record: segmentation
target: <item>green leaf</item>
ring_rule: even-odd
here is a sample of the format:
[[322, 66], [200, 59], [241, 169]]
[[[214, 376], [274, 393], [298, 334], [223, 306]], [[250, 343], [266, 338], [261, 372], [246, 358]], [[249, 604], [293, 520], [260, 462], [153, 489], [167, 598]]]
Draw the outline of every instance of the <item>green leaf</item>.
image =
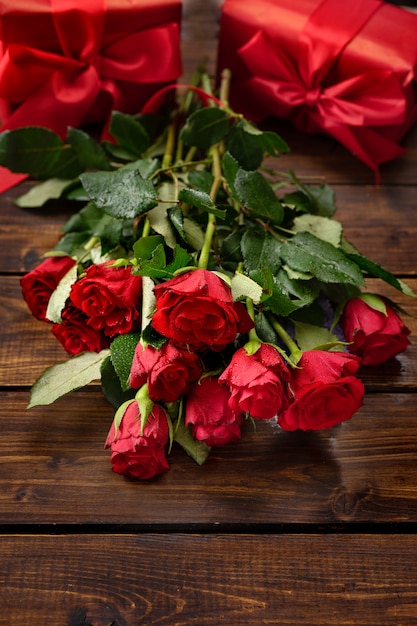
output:
[[356, 263], [348, 259], [345, 254], [331, 244], [321, 240], [308, 232], [302, 232], [295, 235], [292, 239], [288, 240], [282, 245], [281, 252], [281, 257], [293, 270], [310, 273], [318, 279], [326, 283], [347, 283], [355, 285], [364, 285], [364, 281], [362, 273]]
[[9, 168], [12, 172], [25, 173], [34, 178], [40, 179], [57, 178], [74, 179], [79, 175], [82, 169], [76, 154], [69, 144], [63, 142], [58, 135], [48, 129], [40, 127], [25, 127], [0, 133], [0, 164]]
[[288, 145], [279, 135], [272, 131], [265, 131], [257, 134], [256, 138], [259, 144], [262, 148], [267, 154], [275, 157], [282, 153], [287, 153], [291, 150]]
[[301, 350], [306, 351], [316, 349], [321, 349], [328, 350], [332, 348], [344, 349], [344, 345], [337, 336], [332, 333], [331, 331], [325, 328], [306, 323], [294, 322], [295, 334], [295, 339]]
[[163, 237], [159, 235], [153, 235], [146, 237], [142, 237], [133, 245], [133, 249], [136, 259], [143, 259], [150, 260], [154, 254], [157, 247], [163, 245], [164, 241]]
[[141, 158], [143, 159], [138, 159], [130, 163], [124, 164], [124, 170], [133, 169], [137, 169], [142, 177], [142, 178], [147, 179], [151, 178], [160, 167], [161, 163], [159, 159], [155, 158]]
[[167, 246], [171, 248], [174, 248], [176, 244], [175, 232], [172, 227], [172, 222], [170, 221], [168, 212], [170, 203], [176, 204], [176, 187], [173, 183], [163, 182], [158, 189], [158, 195], [159, 201], [156, 207], [150, 210], [147, 215], [149, 222], [151, 228], [163, 237]]
[[184, 218], [182, 210], [179, 207], [175, 206], [167, 210], [167, 215], [170, 222], [183, 240], [186, 239], [184, 227]]
[[226, 152], [223, 157], [222, 164], [223, 170], [228, 187], [229, 186], [230, 190], [234, 197], [236, 197], [235, 181], [237, 174], [240, 170], [240, 166], [238, 162], [230, 153], [231, 152]]
[[173, 277], [176, 272], [180, 269], [190, 266], [192, 260], [192, 256], [183, 248], [177, 244], [174, 251], [174, 257], [171, 263], [168, 264], [165, 269], [166, 275], [168, 277]]
[[226, 139], [226, 147], [229, 152], [245, 170], [255, 170], [261, 165], [264, 154], [263, 148], [260, 146], [256, 135], [248, 130], [248, 124], [244, 121], [240, 121], [231, 127]]
[[370, 276], [380, 279], [392, 286], [406, 295], [416, 297], [417, 295], [409, 286], [409, 285], [400, 279], [396, 278], [392, 273], [386, 270], [373, 261], [359, 254], [349, 254], [345, 252], [345, 256], [357, 265]]
[[230, 130], [226, 138], [226, 146], [231, 155], [235, 158], [242, 167], [247, 170], [255, 170], [261, 165], [265, 153], [272, 156], [279, 156], [279, 154], [289, 152], [289, 148], [285, 141], [278, 135], [271, 131], [262, 131], [245, 119], [243, 119], [235, 123]]
[[130, 115], [115, 111], [112, 114], [109, 130], [111, 135], [115, 138], [121, 148], [122, 148], [128, 153], [135, 157], [141, 156], [149, 147], [150, 143], [150, 139], [147, 132], [139, 121], [135, 119]]
[[186, 144], [190, 146], [195, 146], [206, 149], [222, 140], [226, 135], [229, 129], [230, 123], [228, 115], [224, 110], [213, 107], [206, 108], [197, 110], [188, 117], [185, 124], [182, 129], [180, 135], [180, 139]]
[[52, 294], [49, 300], [46, 313], [46, 319], [52, 322], [57, 323], [61, 322], [61, 313], [70, 294], [72, 285], [76, 282], [78, 273], [77, 264], [75, 264], [63, 277]]
[[245, 265], [248, 272], [264, 267], [268, 267], [274, 275], [281, 266], [280, 256], [282, 243], [272, 236], [268, 231], [261, 229], [248, 228], [243, 234], [241, 242], [241, 248]]
[[32, 408], [36, 406], [50, 404], [62, 396], [74, 390], [82, 387], [95, 380], [100, 380], [100, 369], [103, 362], [109, 354], [109, 350], [103, 350], [99, 353], [91, 352], [86, 352], [76, 356], [67, 361], [48, 367], [32, 387], [30, 401], [27, 408]]
[[109, 356], [103, 361], [101, 369], [101, 385], [104, 396], [114, 409], [118, 409], [123, 403], [134, 398], [136, 390], [129, 389], [125, 391], [122, 390], [119, 378], [116, 372]]
[[137, 263], [134, 267], [134, 275], [147, 276], [153, 279], [163, 279], [166, 275], [166, 257], [164, 247], [162, 244], [158, 244], [154, 250], [150, 259], [137, 258]]
[[233, 183], [236, 199], [252, 214], [266, 221], [278, 225], [282, 223], [284, 215], [284, 210], [274, 191], [269, 183], [262, 174], [256, 171], [247, 171], [239, 168]]
[[264, 296], [262, 301], [266, 309], [271, 310], [274, 314], [282, 316], [287, 316], [301, 308], [308, 306], [318, 294], [318, 290], [310, 289], [305, 284], [294, 281], [290, 281], [283, 271], [279, 271], [278, 276], [273, 276], [267, 267], [251, 272], [250, 276], [263, 287]]
[[368, 306], [377, 311], [383, 313], [386, 317], [387, 313], [387, 309], [386, 304], [381, 298], [374, 294], [365, 292], [359, 296], [361, 300], [363, 300]]
[[209, 195], [214, 179], [212, 173], [206, 170], [190, 170], [188, 177], [188, 183], [193, 187], [205, 192]]
[[319, 215], [331, 217], [336, 211], [335, 196], [334, 190], [328, 185], [323, 184], [318, 186], [305, 186], [305, 189], [308, 190], [308, 194], [314, 205]]
[[156, 330], [155, 331], [150, 323], [144, 329], [142, 333], [142, 339], [148, 344], [159, 350], [168, 340], [167, 338], [159, 334]]
[[157, 205], [157, 193], [151, 181], [143, 179], [137, 170], [129, 170], [121, 169], [113, 172], [94, 172], [81, 174], [80, 179], [90, 199], [98, 206], [114, 217], [127, 219], [139, 216]]
[[307, 197], [310, 203], [310, 207], [309, 212], [328, 217], [332, 216], [336, 210], [335, 197], [334, 190], [329, 186], [325, 184], [314, 186], [302, 183], [291, 170], [289, 174], [291, 182]]
[[236, 273], [233, 277], [231, 283], [231, 291], [234, 302], [235, 301], [243, 299], [247, 297], [251, 299], [256, 304], [260, 303], [263, 293], [262, 287], [256, 282], [244, 274]]
[[185, 425], [181, 418], [175, 425], [174, 439], [197, 464], [201, 466], [207, 459], [210, 453], [211, 448], [207, 446], [204, 442], [200, 442], [194, 439], [189, 429]]
[[276, 333], [264, 313], [255, 314], [255, 320], [256, 332], [259, 338], [263, 341], [269, 343], [275, 344], [279, 341]]
[[223, 210], [218, 209], [212, 200], [209, 194], [203, 191], [190, 188], [183, 188], [179, 193], [179, 200], [188, 204], [194, 206], [199, 209], [212, 214], [223, 219], [227, 213]]
[[111, 166], [108, 158], [102, 146], [98, 143], [88, 134], [82, 130], [70, 127], [68, 130], [67, 141], [71, 146], [76, 154], [83, 170], [91, 169], [106, 170], [110, 170]]
[[25, 194], [19, 197], [15, 202], [16, 205], [22, 208], [35, 208], [43, 206], [48, 200], [60, 198], [65, 189], [72, 185], [72, 181], [55, 178], [50, 179], [35, 185]]
[[184, 226], [185, 240], [194, 250], [199, 251], [202, 249], [204, 242], [204, 232], [200, 225], [194, 220], [188, 217], [184, 217]]
[[222, 243], [221, 248], [220, 254], [221, 258], [221, 263], [229, 264], [231, 263], [235, 264], [243, 261], [242, 250], [241, 245], [242, 233], [237, 230], [232, 232], [226, 236]]
[[125, 391], [129, 389], [129, 380], [130, 372], [135, 351], [140, 339], [140, 333], [130, 333], [114, 338], [110, 347], [110, 357], [115, 370], [119, 379], [122, 391]]
[[293, 229], [297, 232], [307, 231], [319, 238], [330, 243], [335, 247], [339, 247], [342, 238], [343, 230], [342, 224], [336, 220], [317, 215], [305, 214], [294, 219]]

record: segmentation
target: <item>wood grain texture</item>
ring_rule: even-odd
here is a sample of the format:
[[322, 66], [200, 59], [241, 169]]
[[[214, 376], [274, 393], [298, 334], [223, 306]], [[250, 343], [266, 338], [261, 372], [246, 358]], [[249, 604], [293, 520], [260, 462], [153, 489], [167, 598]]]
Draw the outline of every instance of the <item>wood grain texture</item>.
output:
[[90, 389], [70, 394], [51, 406], [25, 410], [28, 394], [24, 392], [2, 392], [0, 396], [2, 409], [0, 421], [0, 524], [122, 524], [139, 529], [172, 527], [187, 530], [200, 527], [245, 529], [257, 525], [261, 528], [290, 524], [329, 525], [348, 522], [375, 523], [413, 522], [417, 520], [417, 457], [416, 394], [402, 394], [368, 393], [363, 408], [349, 421], [329, 431], [284, 433], [269, 423], [258, 422], [256, 432], [248, 425], [241, 441], [212, 451], [207, 463], [200, 467], [175, 445], [170, 456], [171, 471], [152, 481], [137, 484], [112, 473], [108, 453], [102, 448], [114, 413], [99, 392]]
[[271, 535], [216, 536], [152, 535], [121, 535], [0, 537], [0, 581], [5, 587], [0, 596], [0, 624], [55, 624], [61, 626], [182, 626], [191, 625], [218, 626], [225, 623], [235, 626], [275, 625], [281, 626], [409, 626], [417, 622], [416, 558], [417, 538], [413, 535], [384, 536], [352, 535], [339, 536]]
[[[32, 185], [28, 182], [0, 196], [0, 531], [0, 625], [109, 626], [218, 626], [225, 623], [234, 626], [417, 626], [417, 535], [411, 534], [417, 526], [417, 344], [388, 364], [360, 371], [366, 386], [365, 404], [354, 418], [332, 430], [315, 433], [282, 433], [269, 423], [259, 423], [255, 433], [248, 424], [241, 442], [214, 450], [207, 463], [200, 468], [178, 447], [174, 445], [169, 473], [146, 483], [137, 483], [113, 474], [104, 442], [114, 414], [96, 384], [73, 393], [51, 405], [26, 411], [30, 386], [45, 367], [67, 357], [47, 326], [31, 317], [21, 296], [18, 277], [38, 264], [43, 254], [58, 242], [60, 228], [78, 205], [52, 201], [40, 209], [19, 209], [13, 202]], [[274, 164], [282, 170], [293, 169], [299, 176], [333, 185], [345, 235], [358, 249], [417, 288], [417, 179], [417, 126], [404, 138], [407, 154], [381, 167], [381, 186], [377, 186], [372, 172], [331, 137], [301, 134], [284, 121], [268, 121], [268, 127], [277, 130], [292, 148]], [[198, 63], [204, 61], [211, 76], [215, 77], [220, 0], [183, 0], [182, 47], [185, 68], [181, 82], [189, 82]], [[394, 297], [416, 317], [417, 303], [372, 280], [368, 289]], [[417, 336], [417, 318], [405, 320]]]

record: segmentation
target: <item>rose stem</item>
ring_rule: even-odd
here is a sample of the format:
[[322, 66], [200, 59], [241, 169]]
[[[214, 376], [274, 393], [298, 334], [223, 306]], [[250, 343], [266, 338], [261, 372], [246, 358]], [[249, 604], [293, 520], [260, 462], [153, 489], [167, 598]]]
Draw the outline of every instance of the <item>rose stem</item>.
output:
[[302, 356], [302, 352], [298, 346], [283, 327], [276, 319], [273, 315], [267, 315], [269, 321], [274, 329], [290, 351], [290, 358], [293, 363], [296, 364]]
[[[247, 296], [246, 301], [246, 308], [250, 317], [251, 317], [252, 321], [255, 321], [255, 313], [253, 300]], [[262, 343], [258, 336], [256, 332], [256, 328], [255, 327], [250, 330], [248, 334], [248, 338], [249, 342], [255, 342]]]
[[[200, 255], [198, 266], [200, 268], [207, 269], [209, 258], [212, 240], [216, 229], [216, 218], [214, 214], [210, 213], [208, 219], [203, 246]], [[210, 192], [211, 199], [215, 202], [216, 196], [221, 183], [221, 168], [220, 155], [218, 145], [210, 147], [210, 154], [212, 157], [212, 171], [214, 178]]]

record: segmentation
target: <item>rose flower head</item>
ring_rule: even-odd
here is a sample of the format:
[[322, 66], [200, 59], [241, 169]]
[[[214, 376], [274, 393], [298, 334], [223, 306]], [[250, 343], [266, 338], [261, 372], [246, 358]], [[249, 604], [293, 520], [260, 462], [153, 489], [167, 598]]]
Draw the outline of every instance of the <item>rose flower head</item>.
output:
[[363, 383], [355, 376], [360, 364], [360, 358], [344, 352], [330, 352], [318, 350], [311, 350], [303, 353], [300, 360], [291, 373], [290, 387], [293, 397], [289, 407], [278, 416], [278, 423], [285, 430], [313, 430], [326, 429], [351, 418], [361, 406], [363, 402], [364, 388]]
[[385, 300], [372, 294], [365, 294], [349, 300], [345, 306], [340, 319], [340, 324], [346, 339], [350, 344], [347, 349], [361, 358], [364, 365], [378, 365], [404, 351], [410, 343], [408, 336], [411, 332], [396, 313]]
[[85, 276], [81, 277], [72, 287], [70, 298], [73, 304], [87, 315], [89, 325], [96, 329], [101, 329], [109, 337], [128, 333], [138, 328], [140, 324], [142, 281], [141, 277], [132, 275], [130, 266], [126, 267], [114, 267], [109, 263], [90, 265], [86, 272]]
[[46, 314], [50, 297], [55, 290], [62, 279], [77, 262], [69, 256], [57, 256], [47, 258], [34, 269], [21, 278], [20, 281], [23, 297], [30, 311], [34, 317], [42, 321], [46, 321]]
[[193, 385], [186, 398], [185, 419], [186, 426], [191, 425], [194, 438], [199, 441], [203, 441], [209, 446], [221, 446], [241, 438], [241, 427], [243, 423], [243, 412], [235, 413], [229, 406], [230, 393], [227, 387], [218, 383], [217, 377], [205, 377], [197, 384]]
[[135, 389], [139, 389], [143, 384], [147, 383], [150, 398], [155, 402], [174, 402], [187, 393], [192, 383], [198, 380], [202, 372], [201, 362], [198, 355], [183, 348], [176, 346], [169, 340], [159, 350], [149, 345], [145, 347], [139, 342], [135, 351], [130, 374], [130, 386]]
[[247, 352], [245, 347], [241, 348], [235, 352], [229, 365], [221, 375], [219, 381], [227, 384], [231, 392], [229, 406], [235, 413], [240, 412], [249, 413], [253, 418], [266, 419], [271, 419], [287, 407], [289, 403], [286, 388], [286, 384], [290, 377], [290, 372], [283, 358], [273, 345], [261, 343], [258, 349], [252, 354]]
[[112, 471], [136, 479], [149, 479], [169, 469], [165, 450], [169, 437], [169, 429], [166, 414], [162, 407], [155, 403], [148, 417], [142, 433], [141, 432], [141, 418], [138, 403], [133, 399], [125, 410], [117, 430], [113, 421], [105, 444], [105, 448], [111, 448], [111, 455]]
[[254, 324], [242, 303], [233, 301], [230, 287], [218, 275], [211, 271], [202, 269], [197, 269], [177, 276], [170, 280], [155, 286], [156, 309], [151, 322], [154, 329], [164, 336], [170, 339], [177, 345], [186, 346], [191, 350], [197, 351], [207, 349], [215, 351], [220, 351], [229, 343], [234, 341], [238, 333], [248, 332]]
[[53, 324], [52, 328], [52, 332], [67, 352], [71, 355], [76, 355], [86, 351], [97, 352], [109, 347], [110, 343], [110, 339], [104, 335], [102, 330], [93, 328], [87, 324], [87, 316], [71, 304], [63, 309], [62, 314], [62, 322]]

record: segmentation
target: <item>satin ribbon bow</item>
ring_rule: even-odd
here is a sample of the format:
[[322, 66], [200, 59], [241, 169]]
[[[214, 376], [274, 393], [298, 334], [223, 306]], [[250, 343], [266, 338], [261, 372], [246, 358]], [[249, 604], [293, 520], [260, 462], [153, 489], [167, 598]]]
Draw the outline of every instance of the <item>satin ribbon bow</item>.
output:
[[[68, 126], [77, 127], [89, 121], [103, 121], [111, 110], [124, 110], [127, 105], [125, 91], [127, 86], [136, 84], [136, 95], [145, 92], [145, 99], [139, 98], [140, 105], [162, 84], [174, 82], [182, 72], [178, 24], [173, 22], [113, 37], [104, 46], [103, 41], [107, 7], [105, 0], [88, 0], [83, 7], [77, 0], [50, 0], [52, 15], [58, 47], [52, 50], [12, 43], [5, 46], [5, 51], [0, 64], [0, 95], [3, 99], [3, 114], [6, 109], [4, 102], [21, 102], [14, 111], [10, 106], [0, 131], [31, 125], [49, 127], [61, 136], [65, 137]], [[20, 177], [9, 173], [3, 168], [0, 174], [0, 191], [9, 186], [6, 177], [14, 185]], [[102, 119], [96, 120], [88, 119], [95, 106]]]
[[328, 132], [374, 170], [378, 178], [378, 164], [402, 154], [404, 150], [377, 131], [379, 127], [404, 123], [406, 111], [406, 101], [403, 89], [395, 72], [390, 70], [370, 70], [344, 80], [336, 80], [331, 72], [338, 56], [364, 25], [381, 6], [380, 0], [370, 0], [366, 4], [359, 0], [350, 0], [349, 11], [340, 16], [340, 4], [331, 0], [324, 0], [311, 15], [292, 50], [286, 51], [261, 31], [257, 31], [253, 37], [237, 51], [252, 76], [239, 84], [239, 94], [252, 94], [254, 112], [258, 109], [258, 120], [273, 116], [283, 119], [290, 119], [296, 127], [305, 132]]

